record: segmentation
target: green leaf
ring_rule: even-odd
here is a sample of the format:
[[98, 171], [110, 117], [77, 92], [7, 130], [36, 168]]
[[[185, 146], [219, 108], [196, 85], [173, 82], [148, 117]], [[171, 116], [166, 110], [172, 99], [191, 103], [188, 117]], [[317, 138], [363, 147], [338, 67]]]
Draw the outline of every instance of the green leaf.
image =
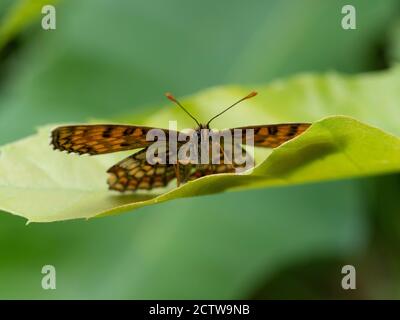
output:
[[[235, 110], [227, 113], [225, 118], [214, 122], [221, 129], [223, 121], [231, 126], [247, 124], [266, 123], [285, 121], [310, 121], [336, 112], [356, 116], [360, 119], [380, 125], [381, 129], [363, 123], [347, 116], [331, 116], [315, 122], [305, 133], [277, 148], [266, 159], [266, 153], [256, 150], [257, 167], [248, 175], [223, 174], [204, 177], [175, 189], [173, 185], [162, 193], [139, 193], [127, 195], [116, 194], [107, 190], [105, 170], [125, 156], [125, 153], [97, 156], [93, 157], [69, 155], [52, 150], [49, 146], [49, 134], [52, 126], [43, 127], [39, 133], [1, 148], [0, 167], [0, 209], [25, 217], [31, 222], [43, 222], [79, 218], [89, 218], [100, 215], [108, 215], [174, 199], [240, 189], [290, 185], [309, 182], [382, 174], [400, 171], [400, 139], [382, 129], [397, 133], [399, 129], [398, 123], [399, 79], [399, 68], [389, 72], [350, 77], [329, 74], [324, 76], [314, 75], [305, 75], [257, 88], [261, 96], [245, 102]], [[236, 87], [222, 87], [209, 90], [184, 100], [185, 105], [202, 120], [207, 119], [224, 105], [243, 95], [249, 89]], [[182, 127], [193, 125], [185, 115], [175, 107], [168, 106], [137, 124], [144, 124], [168, 127], [168, 120], [177, 120]]]

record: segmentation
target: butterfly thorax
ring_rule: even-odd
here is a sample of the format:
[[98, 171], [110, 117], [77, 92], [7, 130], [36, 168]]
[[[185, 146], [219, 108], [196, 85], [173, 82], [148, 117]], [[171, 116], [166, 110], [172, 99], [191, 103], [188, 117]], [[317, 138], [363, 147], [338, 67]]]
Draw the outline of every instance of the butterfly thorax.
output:
[[201, 124], [200, 122], [200, 124], [196, 130], [197, 131], [199, 131], [203, 129], [207, 129], [209, 130], [210, 128], [208, 124]]

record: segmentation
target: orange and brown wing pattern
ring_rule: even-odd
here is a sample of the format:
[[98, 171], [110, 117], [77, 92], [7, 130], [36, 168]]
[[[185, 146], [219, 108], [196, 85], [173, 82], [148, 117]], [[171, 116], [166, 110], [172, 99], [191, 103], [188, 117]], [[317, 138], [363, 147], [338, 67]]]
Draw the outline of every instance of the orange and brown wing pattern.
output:
[[173, 165], [155, 163], [154, 165], [148, 163], [146, 159], [146, 154], [147, 148], [146, 148], [124, 159], [115, 165], [108, 169], [109, 176], [108, 181], [109, 189], [122, 192], [127, 191], [134, 191], [140, 189], [149, 190], [160, 187], [164, 187], [177, 176]]
[[231, 129], [229, 130], [233, 131], [235, 129], [242, 129], [242, 143], [246, 143], [245, 135], [246, 133], [245, 129], [254, 129], [254, 146], [259, 147], [273, 148], [277, 147], [283, 143], [299, 135], [309, 128], [310, 123], [289, 123], [287, 124], [282, 124], [262, 125], [242, 127]]
[[215, 174], [226, 173], [234, 173], [235, 171], [235, 166], [232, 164], [226, 164], [222, 163], [220, 164], [211, 164], [199, 165], [195, 167], [194, 168], [189, 176], [187, 180], [190, 181], [200, 178], [204, 176]]
[[[220, 153], [213, 156], [210, 152], [210, 163], [206, 164], [192, 165], [189, 176], [188, 176], [187, 180], [191, 181], [208, 175], [226, 173], [232, 173], [244, 171], [248, 162], [242, 160], [252, 161], [252, 157], [246, 152], [246, 150], [239, 145], [237, 146], [231, 145], [224, 146], [233, 149], [229, 151], [225, 149], [220, 145]], [[242, 156], [241, 163], [236, 163], [234, 156], [228, 164], [226, 157], [230, 152], [233, 157], [234, 148], [238, 148], [242, 151]], [[210, 145], [210, 150], [212, 150], [212, 146]], [[220, 163], [215, 163], [218, 161]], [[253, 162], [254, 165], [254, 159]]]
[[[121, 151], [145, 147], [154, 142], [152, 141], [146, 141], [146, 136], [149, 130], [154, 129], [150, 127], [123, 125], [85, 125], [63, 126], [57, 128], [52, 131], [51, 138], [51, 143], [55, 149], [81, 154], [86, 154], [95, 155]], [[164, 131], [168, 138], [168, 130], [160, 129]]]

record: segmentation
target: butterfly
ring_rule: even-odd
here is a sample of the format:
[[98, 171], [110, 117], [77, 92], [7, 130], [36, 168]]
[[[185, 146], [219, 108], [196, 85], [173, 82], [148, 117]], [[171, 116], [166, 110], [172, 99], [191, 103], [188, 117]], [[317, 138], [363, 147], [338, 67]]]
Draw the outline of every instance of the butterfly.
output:
[[[236, 161], [227, 161], [227, 150], [223, 148], [222, 144], [217, 146], [217, 152], [209, 155], [209, 163], [194, 163], [190, 161], [171, 161], [171, 151], [167, 144], [172, 137], [183, 133], [164, 129], [142, 126], [111, 124], [96, 124], [92, 125], [83, 125], [61, 126], [53, 130], [51, 134], [51, 144], [54, 149], [80, 154], [98, 155], [140, 148], [142, 149], [119, 162], [107, 170], [109, 176], [107, 181], [109, 189], [122, 192], [126, 191], [147, 190], [167, 186], [172, 179], [177, 179], [177, 185], [212, 174], [229, 173], [235, 172], [245, 165]], [[237, 137], [238, 132], [245, 132], [252, 129], [254, 147], [274, 148], [304, 132], [309, 127], [311, 123], [284, 123], [282, 124], [256, 125], [222, 130], [222, 133], [228, 133]], [[177, 105], [195, 121], [197, 128], [193, 131], [195, 135], [200, 136], [202, 132], [211, 132], [210, 123], [215, 119], [239, 103], [257, 95], [254, 91], [228, 107], [210, 119], [206, 124], [201, 124], [171, 93], [166, 93], [166, 97]], [[145, 155], [154, 142], [146, 138], [150, 131], [155, 129], [160, 130], [164, 135], [165, 147], [159, 149], [157, 156], [164, 156], [166, 162], [150, 163]], [[244, 134], [239, 133], [239, 143], [245, 145], [247, 141]], [[243, 157], [250, 157], [242, 146], [239, 146]], [[186, 134], [186, 138], [190, 138], [190, 134]], [[183, 142], [179, 142], [178, 146], [182, 146]], [[208, 150], [214, 150], [214, 146]], [[219, 158], [216, 162], [214, 158]]]

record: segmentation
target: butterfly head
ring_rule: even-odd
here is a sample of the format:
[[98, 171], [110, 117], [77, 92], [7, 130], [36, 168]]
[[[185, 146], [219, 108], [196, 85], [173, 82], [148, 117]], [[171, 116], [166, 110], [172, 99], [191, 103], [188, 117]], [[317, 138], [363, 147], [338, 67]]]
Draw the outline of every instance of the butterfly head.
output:
[[205, 129], [210, 129], [210, 124], [213, 120], [221, 115], [236, 105], [243, 101], [253, 97], [257, 95], [257, 92], [253, 91], [251, 93], [237, 101], [233, 104], [222, 111], [210, 119], [206, 124], [202, 124], [198, 122], [196, 118], [187, 111], [182, 105], [171, 93], [167, 93], [165, 94], [167, 98], [176, 104], [188, 114], [196, 123], [198, 127], [197, 131], [198, 130]]

